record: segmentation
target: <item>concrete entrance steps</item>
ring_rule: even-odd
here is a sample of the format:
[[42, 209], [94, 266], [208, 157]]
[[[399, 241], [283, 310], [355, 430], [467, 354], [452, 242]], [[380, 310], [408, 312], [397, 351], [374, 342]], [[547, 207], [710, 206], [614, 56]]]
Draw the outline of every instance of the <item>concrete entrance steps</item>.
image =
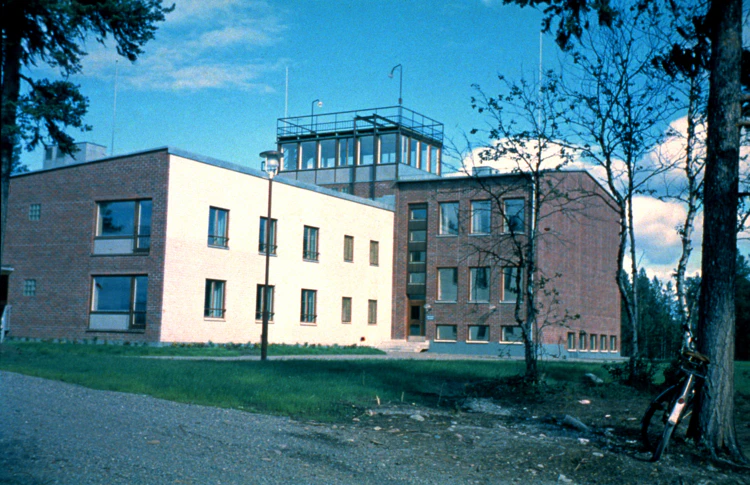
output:
[[383, 341], [375, 347], [389, 353], [396, 352], [407, 353], [411, 352], [416, 353], [427, 351], [429, 348], [429, 342], [423, 341], [392, 340], [387, 341]]

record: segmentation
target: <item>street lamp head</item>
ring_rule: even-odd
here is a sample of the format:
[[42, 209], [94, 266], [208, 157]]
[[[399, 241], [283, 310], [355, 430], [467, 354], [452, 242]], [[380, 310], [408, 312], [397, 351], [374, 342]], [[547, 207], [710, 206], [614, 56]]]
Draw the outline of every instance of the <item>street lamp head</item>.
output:
[[265, 151], [259, 154], [260, 156], [265, 158], [264, 165], [266, 173], [271, 177], [275, 176], [278, 171], [280, 164], [280, 160], [282, 156], [280, 152], [273, 150]]
[[323, 106], [323, 102], [319, 100], [318, 99], [317, 105], [318, 107], [322, 107]]

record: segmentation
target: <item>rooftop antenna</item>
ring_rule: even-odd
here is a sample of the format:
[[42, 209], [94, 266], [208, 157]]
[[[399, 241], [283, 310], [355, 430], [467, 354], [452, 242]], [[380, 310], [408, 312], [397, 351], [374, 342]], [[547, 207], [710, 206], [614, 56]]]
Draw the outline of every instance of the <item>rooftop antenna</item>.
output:
[[116, 113], [117, 101], [118, 70], [119, 64], [118, 65], [119, 60], [116, 58], [115, 65], [114, 93], [113, 100], [113, 109], [112, 128], [111, 143], [110, 152], [110, 156], [114, 156], [115, 142]]
[[289, 75], [289, 69], [287, 65], [286, 69], [285, 86], [285, 101], [284, 118], [288, 117], [288, 97]]

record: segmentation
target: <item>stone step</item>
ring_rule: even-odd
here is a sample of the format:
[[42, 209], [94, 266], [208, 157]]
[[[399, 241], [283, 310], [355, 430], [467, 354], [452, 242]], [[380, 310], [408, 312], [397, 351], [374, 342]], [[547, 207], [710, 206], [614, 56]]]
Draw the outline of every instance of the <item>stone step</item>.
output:
[[377, 345], [377, 348], [386, 352], [413, 352], [417, 353], [427, 351], [429, 348], [429, 342], [420, 342], [401, 340], [392, 340], [388, 341], [384, 341]]

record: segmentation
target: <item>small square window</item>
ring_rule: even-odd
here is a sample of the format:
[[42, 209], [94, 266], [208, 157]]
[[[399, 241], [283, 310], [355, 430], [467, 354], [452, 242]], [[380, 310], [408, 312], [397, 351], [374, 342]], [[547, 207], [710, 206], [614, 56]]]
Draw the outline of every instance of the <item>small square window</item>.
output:
[[436, 325], [436, 341], [457, 341], [457, 325]]
[[31, 204], [29, 207], [29, 220], [32, 221], [39, 221], [41, 217], [41, 204]]
[[28, 279], [24, 281], [23, 292], [23, 296], [36, 296], [36, 280], [34, 279]]

